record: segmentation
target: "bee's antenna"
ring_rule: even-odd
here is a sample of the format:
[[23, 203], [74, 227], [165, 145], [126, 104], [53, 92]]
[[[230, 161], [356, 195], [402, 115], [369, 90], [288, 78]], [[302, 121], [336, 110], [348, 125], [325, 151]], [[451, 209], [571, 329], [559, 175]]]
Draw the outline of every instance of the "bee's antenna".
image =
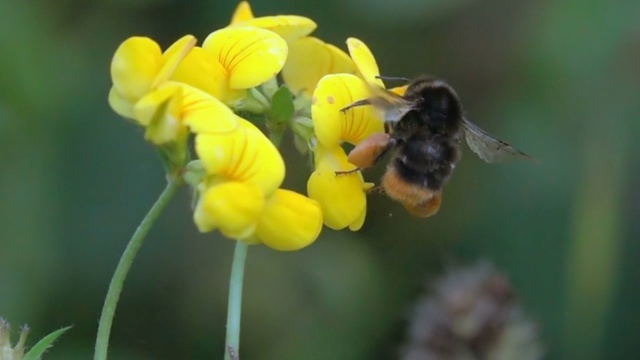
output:
[[386, 81], [394, 81], [411, 82], [411, 79], [404, 77], [395, 77], [378, 75], [376, 78]]
[[354, 107], [370, 105], [371, 103], [372, 102], [368, 99], [364, 99], [355, 102], [345, 107], [340, 110], [343, 114], [344, 113], [348, 110]]

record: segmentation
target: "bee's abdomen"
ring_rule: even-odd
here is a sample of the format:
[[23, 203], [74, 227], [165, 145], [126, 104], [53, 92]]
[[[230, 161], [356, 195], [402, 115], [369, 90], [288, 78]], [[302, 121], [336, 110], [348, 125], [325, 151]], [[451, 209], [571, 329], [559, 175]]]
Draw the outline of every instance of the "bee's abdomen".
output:
[[444, 137], [441, 138], [435, 137], [428, 140], [414, 141], [410, 141], [403, 144], [398, 150], [397, 155], [390, 165], [395, 168], [399, 176], [405, 179], [409, 182], [433, 190], [437, 190], [441, 189], [450, 176], [460, 156], [459, 147]]

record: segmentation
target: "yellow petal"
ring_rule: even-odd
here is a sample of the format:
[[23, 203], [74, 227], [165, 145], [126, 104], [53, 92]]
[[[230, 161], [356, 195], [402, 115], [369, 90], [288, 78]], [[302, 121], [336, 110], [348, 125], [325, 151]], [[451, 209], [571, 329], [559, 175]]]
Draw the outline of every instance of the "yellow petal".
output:
[[356, 73], [357, 70], [353, 61], [341, 50], [333, 45], [327, 44], [321, 40], [314, 37], [305, 37], [289, 43], [289, 55], [282, 72], [283, 78], [295, 94], [302, 91], [306, 95], [310, 96], [319, 80], [325, 75], [333, 73]]
[[305, 17], [294, 15], [277, 15], [273, 16], [264, 16], [248, 20], [238, 24], [242, 26], [251, 26], [268, 30], [273, 32], [282, 37], [285, 41], [290, 42], [303, 37], [311, 33], [317, 28], [317, 24], [312, 20]]
[[307, 190], [310, 198], [318, 201], [322, 210], [325, 225], [334, 230], [342, 229], [349, 226], [353, 230], [357, 230], [362, 226], [366, 212], [366, 195], [364, 191], [364, 182], [360, 171], [349, 174], [336, 175], [335, 171], [342, 170], [352, 170], [354, 166], [347, 162], [347, 157], [342, 148], [338, 147], [327, 149], [320, 147], [315, 150], [317, 167], [310, 177], [307, 184]]
[[375, 77], [381, 75], [376, 61], [372, 53], [365, 43], [356, 38], [348, 38], [347, 43], [350, 55], [356, 64], [360, 72], [362, 77], [366, 82], [378, 85], [384, 87], [384, 84], [381, 79]]
[[322, 226], [322, 213], [319, 204], [315, 201], [293, 191], [279, 189], [267, 200], [265, 208], [258, 222], [256, 233], [257, 237], [266, 245], [276, 250], [285, 251], [299, 250], [313, 243], [320, 233]]
[[229, 86], [229, 77], [227, 72], [224, 68], [212, 54], [199, 47], [195, 47], [189, 53], [181, 62], [171, 77], [171, 80], [185, 83], [204, 91], [223, 102], [229, 105], [233, 105], [245, 94], [245, 90], [232, 90]]
[[152, 87], [156, 87], [162, 83], [168, 80], [180, 63], [194, 47], [197, 41], [195, 37], [191, 35], [185, 35], [170, 46], [162, 55], [162, 65], [155, 78]]
[[116, 51], [113, 57], [110, 70], [113, 83], [113, 88], [117, 91], [121, 98], [132, 102], [136, 101], [150, 91], [154, 79], [160, 70], [162, 63], [162, 57], [161, 50], [158, 44], [150, 38], [144, 37], [130, 37], [121, 44]]
[[353, 144], [357, 144], [372, 134], [384, 131], [383, 122], [378, 113], [374, 111], [373, 106], [361, 106], [353, 108], [346, 112], [339, 111], [352, 103], [371, 96], [368, 86], [358, 77], [348, 74], [334, 74], [323, 77], [318, 84], [313, 94], [312, 101], [312, 117], [316, 136], [320, 144], [328, 148], [336, 147], [342, 140]]
[[138, 101], [134, 107], [135, 120], [143, 126], [147, 127], [145, 134], [145, 138], [155, 144], [161, 144], [175, 140], [178, 135], [184, 126], [181, 122], [180, 118], [181, 98], [182, 95], [179, 87], [165, 87], [151, 92]]
[[361, 212], [359, 217], [357, 218], [348, 226], [349, 230], [353, 231], [357, 231], [361, 229], [364, 223], [366, 216], [366, 210]]
[[201, 133], [196, 136], [196, 152], [208, 174], [218, 176], [230, 180], [244, 182], [253, 184], [261, 189], [266, 196], [270, 195], [278, 188], [284, 179], [285, 171], [284, 161], [277, 149], [260, 130], [244, 119], [238, 118], [240, 126], [230, 134], [211, 134]]
[[135, 104], [134, 109], [135, 120], [139, 122], [143, 126], [147, 126], [150, 124], [157, 113], [162, 113], [172, 117], [177, 121], [179, 120], [179, 115], [181, 95], [181, 91], [180, 87], [174, 86], [165, 86], [149, 93], [143, 97]]
[[204, 193], [199, 206], [201, 207], [196, 224], [200, 221], [199, 230], [204, 231], [211, 230], [217, 228], [226, 236], [233, 239], [242, 239], [252, 235], [256, 227], [258, 219], [264, 208], [265, 203], [263, 194], [259, 188], [249, 183], [235, 182], [227, 182], [208, 188]]
[[126, 118], [132, 119], [134, 118], [133, 107], [134, 103], [126, 99], [119, 94], [115, 87], [112, 87], [109, 92], [108, 99], [109, 104], [114, 111], [118, 114]]
[[405, 93], [409, 85], [402, 85], [404, 86], [400, 86], [389, 89], [387, 90], [401, 96], [403, 96]]
[[270, 31], [254, 27], [237, 27], [225, 28], [211, 33], [203, 43], [203, 48], [217, 59], [229, 74], [229, 86], [233, 89], [246, 89], [258, 86], [278, 74], [284, 65], [288, 50], [286, 42], [278, 35]]
[[235, 130], [238, 126], [238, 118], [230, 108], [217, 99], [205, 92], [194, 87], [181, 83], [170, 81], [162, 85], [159, 89], [166, 88], [180, 88], [182, 96], [179, 119], [180, 118], [182, 123], [190, 128], [193, 133], [200, 133], [225, 134]]
[[241, 1], [236, 8], [232, 16], [230, 25], [234, 25], [254, 18], [254, 16], [251, 8], [249, 2], [245, 1]]
[[348, 54], [341, 49], [337, 47], [332, 44], [326, 44], [332, 58], [332, 65], [329, 73], [343, 73], [354, 74], [354, 75], [358, 73], [358, 69], [354, 61], [350, 58]]

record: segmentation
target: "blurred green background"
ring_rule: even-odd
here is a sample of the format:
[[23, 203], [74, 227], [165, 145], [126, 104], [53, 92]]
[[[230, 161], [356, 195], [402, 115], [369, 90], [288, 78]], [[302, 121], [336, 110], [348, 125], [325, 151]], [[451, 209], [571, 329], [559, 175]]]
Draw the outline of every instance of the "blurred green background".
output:
[[[279, 253], [264, 247], [251, 247], [246, 276], [242, 325], [242, 359], [396, 359], [412, 305], [427, 283], [448, 266], [488, 259], [509, 276], [527, 314], [539, 324], [549, 359], [640, 359], [640, 221], [640, 158], [636, 138], [640, 131], [640, 3], [636, 0], [571, 0], [518, 2], [509, 0], [328, 0], [316, 3], [288, 0], [252, 1], [255, 15], [287, 13], [309, 16], [320, 25], [314, 35], [343, 48], [347, 36], [359, 37], [371, 47], [385, 76], [413, 76], [425, 72], [443, 77], [456, 88], [472, 121], [536, 157], [540, 162], [489, 166], [467, 151], [446, 189], [441, 213], [427, 220], [410, 218], [399, 205], [380, 195], [370, 196], [369, 213], [363, 230], [357, 233], [325, 231], [315, 245], [296, 253]], [[148, 35], [165, 47], [186, 32], [203, 40], [208, 33], [227, 24], [236, 1], [119, 0], [103, 1], [0, 0], [0, 314], [16, 326], [27, 322], [33, 330], [30, 343], [52, 330], [72, 323], [73, 327], [44, 358], [51, 359], [90, 359], [98, 318], [111, 274], [131, 234], [164, 185], [163, 169], [153, 148], [143, 141], [142, 131], [114, 114], [107, 105], [110, 59], [118, 44], [130, 35]], [[186, 188], [166, 211], [141, 250], [126, 283], [113, 328], [111, 359], [173, 359], [220, 358], [223, 350], [227, 290], [233, 244], [216, 234], [198, 235], [192, 222]], [[288, 168], [287, 187], [303, 191], [309, 171], [305, 160], [294, 151], [289, 137], [283, 149]], [[365, 174], [371, 181], [379, 178], [384, 166]]]

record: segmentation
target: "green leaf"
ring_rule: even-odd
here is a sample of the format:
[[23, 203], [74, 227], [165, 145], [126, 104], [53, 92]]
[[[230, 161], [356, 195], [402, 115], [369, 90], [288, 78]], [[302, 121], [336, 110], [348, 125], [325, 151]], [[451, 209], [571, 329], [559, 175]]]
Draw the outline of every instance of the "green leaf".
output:
[[70, 326], [54, 331], [43, 338], [27, 352], [22, 360], [37, 360], [41, 359], [42, 354], [52, 345], [54, 341], [64, 333], [72, 327]]
[[283, 85], [275, 92], [271, 100], [271, 107], [268, 114], [269, 122], [276, 126], [282, 126], [288, 123], [291, 119], [295, 111], [292, 94], [288, 87]]

